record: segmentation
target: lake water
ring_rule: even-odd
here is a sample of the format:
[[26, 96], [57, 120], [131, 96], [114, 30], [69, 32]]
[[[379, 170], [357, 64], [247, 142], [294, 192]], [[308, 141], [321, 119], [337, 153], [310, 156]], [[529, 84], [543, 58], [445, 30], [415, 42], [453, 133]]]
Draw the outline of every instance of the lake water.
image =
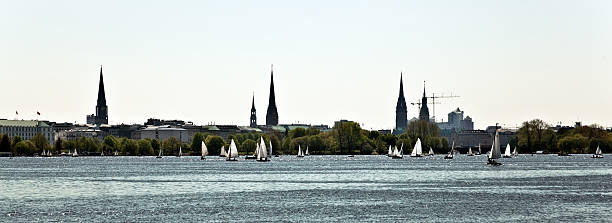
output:
[[385, 156], [310, 156], [302, 158], [283, 156], [264, 163], [241, 159], [237, 162], [226, 162], [222, 158], [210, 157], [203, 162], [197, 157], [165, 157], [161, 159], [150, 157], [0, 158], [0, 222], [67, 221], [99, 222], [118, 221], [200, 222], [207, 221], [239, 221], [360, 222], [368, 221], [403, 222], [407, 221], [422, 222], [591, 222], [612, 221], [612, 156], [607, 154], [604, 159], [592, 159], [589, 154], [561, 157], [550, 155], [523, 155], [509, 159], [499, 159], [505, 165], [497, 167], [485, 166], [486, 156], [472, 156], [458, 155], [452, 160], [444, 160], [442, 156], [393, 160]]

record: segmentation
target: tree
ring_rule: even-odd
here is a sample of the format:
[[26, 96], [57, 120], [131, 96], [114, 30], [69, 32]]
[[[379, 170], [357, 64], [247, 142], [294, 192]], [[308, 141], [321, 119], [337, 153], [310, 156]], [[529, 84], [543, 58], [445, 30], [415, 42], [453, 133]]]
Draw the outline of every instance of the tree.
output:
[[207, 147], [209, 150], [209, 154], [212, 155], [220, 155], [220, 153], [221, 147], [225, 145], [225, 142], [222, 137], [214, 135], [209, 135], [208, 137], [207, 135], [206, 142]]
[[111, 154], [116, 151], [118, 150], [118, 148], [119, 144], [117, 139], [114, 136], [110, 135], [106, 137], [105, 137], [102, 144], [102, 151], [106, 154]]
[[39, 133], [33, 137], [29, 140], [35, 145], [37, 150], [35, 151], [38, 153], [42, 152], [44, 150], [48, 150], [50, 149], [50, 145], [48, 141], [45, 136]]
[[206, 136], [205, 134], [200, 132], [196, 132], [193, 137], [192, 140], [191, 145], [190, 147], [193, 152], [196, 153], [200, 152], [202, 148], [202, 142], [204, 142], [206, 138]]
[[63, 149], [63, 140], [60, 138], [58, 138], [55, 142], [54, 148], [57, 153], [61, 153], [61, 152]]
[[362, 131], [358, 123], [352, 122], [346, 122], [340, 123], [334, 127], [337, 133], [337, 137], [338, 147], [341, 154], [354, 154], [356, 149], [360, 151], [363, 140], [361, 133]]
[[246, 138], [239, 148], [239, 152], [246, 154], [249, 154], [254, 153], [257, 147], [257, 142], [253, 140], [249, 139], [247, 139]]
[[153, 139], [152, 141], [151, 139], [151, 143], [152, 149], [153, 149], [155, 153], [159, 153], [159, 151], [161, 147], [159, 140], [155, 139]]
[[18, 135], [15, 135], [13, 138], [12, 143], [13, 149], [15, 145], [20, 142], [23, 141], [22, 137]]
[[585, 152], [582, 150], [588, 146], [588, 138], [583, 136], [579, 134], [574, 134], [576, 135], [569, 135], [564, 137], [558, 142], [558, 146], [561, 151], [565, 153], [570, 153]]
[[[270, 134], [268, 138], [269, 138], [269, 142], [271, 142], [272, 146], [272, 152], [275, 154], [280, 154], [279, 151], [281, 151], [282, 153], [281, 143], [278, 137], [274, 134]], [[270, 155], [272, 155], [271, 153]], [[269, 147], [269, 144], [268, 145]]]
[[162, 142], [163, 154], [168, 155], [178, 155], [179, 149], [179, 148], [183, 146], [183, 144], [181, 141], [174, 137], [170, 137]]
[[27, 140], [23, 141], [22, 141], [16, 144], [14, 150], [15, 150], [15, 154], [17, 155], [24, 156], [22, 155], [30, 156], [36, 153], [36, 146], [31, 141]]
[[8, 135], [7, 134], [3, 134], [0, 140], [0, 152], [12, 152], [12, 147], [10, 139]]
[[134, 156], [139, 155], [139, 148], [138, 144], [135, 140], [129, 139], [128, 138], [125, 142], [124, 148], [124, 152], [129, 155]]
[[554, 141], [554, 132], [549, 129], [550, 125], [539, 119], [535, 119], [530, 121], [524, 122], [518, 131], [518, 144], [520, 149], [525, 152], [529, 151], [542, 150], [553, 150], [555, 145], [551, 145], [550, 141]]
[[151, 156], [155, 154], [155, 153], [151, 144], [152, 144], [150, 139], [142, 139], [138, 141], [138, 147], [139, 155], [146, 156]]

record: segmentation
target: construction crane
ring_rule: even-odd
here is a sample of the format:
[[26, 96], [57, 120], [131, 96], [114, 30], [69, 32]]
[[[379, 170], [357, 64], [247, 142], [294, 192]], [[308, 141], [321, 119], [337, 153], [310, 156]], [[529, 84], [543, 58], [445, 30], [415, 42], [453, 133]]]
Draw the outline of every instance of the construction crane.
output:
[[[419, 111], [420, 111], [422, 104], [422, 102], [416, 102], [412, 103], [409, 103], [414, 106], [414, 105], [418, 105], [418, 107]], [[433, 106], [434, 102], [429, 102], [426, 104], [432, 104]], [[438, 102], [436, 103], [434, 104], [442, 104]]]
[[450, 96], [444, 96], [443, 94], [439, 96], [436, 96], [436, 93], [433, 93], [432, 96], [428, 97], [426, 97], [432, 99], [433, 109], [433, 118], [435, 123], [436, 121], [435, 104], [441, 104], [439, 103], [440, 102], [436, 103], [436, 99], [449, 98], [457, 98], [461, 96], [455, 96], [451, 94]]

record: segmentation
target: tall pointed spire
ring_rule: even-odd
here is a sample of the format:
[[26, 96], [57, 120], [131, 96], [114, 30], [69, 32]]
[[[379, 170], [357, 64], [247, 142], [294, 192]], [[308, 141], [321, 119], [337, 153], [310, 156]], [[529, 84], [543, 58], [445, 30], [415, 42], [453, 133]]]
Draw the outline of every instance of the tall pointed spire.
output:
[[104, 87], [103, 72], [102, 65], [100, 65], [99, 83], [98, 90], [98, 94], [96, 108], [96, 114], [94, 115], [88, 115], [87, 118], [87, 123], [90, 124], [100, 125], [103, 124], [108, 124], [108, 108], [106, 104], [105, 92]]
[[394, 134], [400, 134], [404, 132], [407, 125], [407, 108], [406, 101], [404, 96], [403, 81], [403, 73], [400, 73], [400, 90], [396, 107], [396, 125], [395, 129]]
[[103, 74], [102, 65], [100, 65], [100, 71], [99, 84], [98, 95], [97, 104], [98, 106], [105, 105], [106, 105], [105, 93], [104, 89]]
[[423, 94], [421, 102], [421, 107], [419, 113], [419, 119], [422, 120], [429, 122], [429, 112], [427, 104], [428, 103], [427, 100], [426, 92], [425, 81], [424, 82]]
[[257, 123], [256, 112], [254, 101], [254, 94], [253, 92], [253, 97], [252, 104], [250, 120], [250, 127], [257, 127]]
[[266, 116], [266, 125], [270, 126], [277, 125], [278, 125], [278, 114], [276, 105], [275, 100], [274, 81], [273, 76], [273, 65], [271, 65], [271, 81], [270, 88], [269, 103]]

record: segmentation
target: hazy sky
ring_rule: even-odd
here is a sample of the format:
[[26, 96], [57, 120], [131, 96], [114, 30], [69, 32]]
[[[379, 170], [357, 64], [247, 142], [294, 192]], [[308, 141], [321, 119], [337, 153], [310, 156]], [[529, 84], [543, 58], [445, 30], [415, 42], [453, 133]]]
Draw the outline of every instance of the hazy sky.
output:
[[[427, 81], [428, 93], [456, 94], [461, 98], [441, 100], [436, 107], [437, 116], [445, 120], [448, 112], [459, 107], [472, 117], [478, 129], [499, 122], [512, 127], [531, 118], [541, 118], [550, 123], [572, 124], [576, 120], [612, 127], [612, 1], [518, 0], [380, 1], [314, 1], [81, 1], [20, 1], [0, 0], [0, 63], [1, 95], [0, 118], [15, 118], [15, 110], [19, 111], [21, 119], [35, 119], [37, 110], [41, 112], [41, 119], [84, 123], [86, 115], [95, 112], [99, 67], [103, 63], [110, 124], [142, 123], [149, 117], [186, 120], [201, 124], [207, 123], [248, 125], [253, 91], [259, 123], [264, 125], [269, 91], [270, 64], [274, 64], [277, 106], [281, 123], [331, 124], [338, 119], [358, 120], [367, 129], [394, 128], [400, 73], [404, 73], [405, 94], [409, 103], [421, 99], [423, 81]], [[417, 106], [409, 106], [409, 118], [418, 116]]]

